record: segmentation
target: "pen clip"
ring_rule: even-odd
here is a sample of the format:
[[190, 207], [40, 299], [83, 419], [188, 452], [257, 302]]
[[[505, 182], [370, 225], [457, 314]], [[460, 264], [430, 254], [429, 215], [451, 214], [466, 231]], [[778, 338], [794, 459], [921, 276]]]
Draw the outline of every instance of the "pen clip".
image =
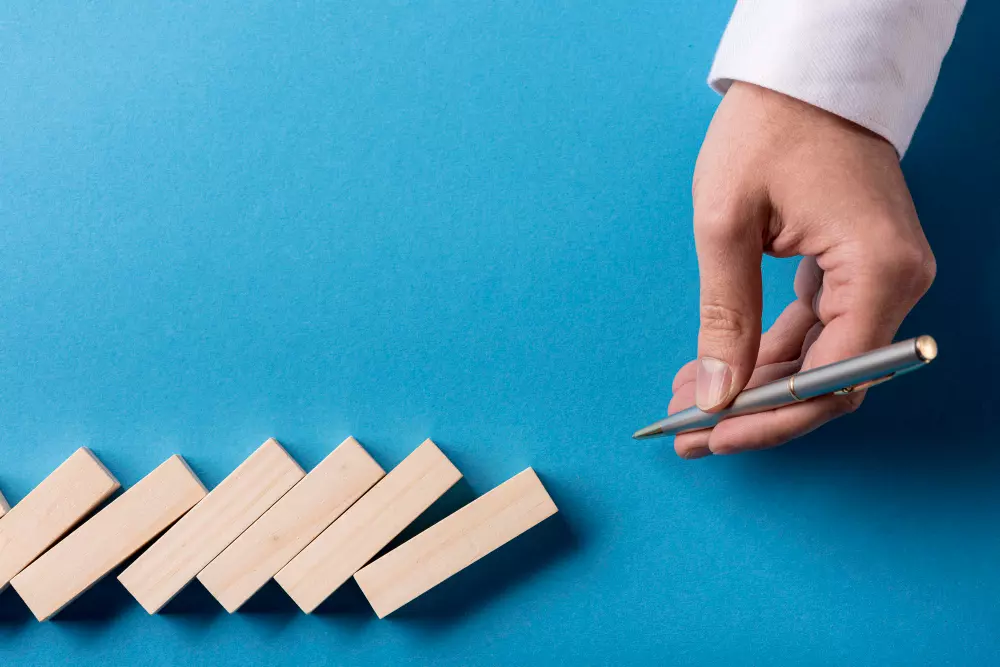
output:
[[832, 392], [836, 395], [844, 395], [867, 389], [892, 379], [898, 373], [891, 373], [885, 376], [846, 387]]

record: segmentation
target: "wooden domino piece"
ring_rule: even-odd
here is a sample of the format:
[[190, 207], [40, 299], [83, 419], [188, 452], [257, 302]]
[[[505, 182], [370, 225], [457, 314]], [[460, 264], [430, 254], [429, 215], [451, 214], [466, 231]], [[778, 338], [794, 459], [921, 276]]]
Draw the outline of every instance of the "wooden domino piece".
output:
[[461, 478], [461, 474], [429, 438], [418, 447], [275, 575], [275, 579], [303, 611], [309, 613], [345, 582]]
[[557, 512], [556, 506], [533, 470], [528, 468], [355, 573], [355, 579], [379, 618], [384, 617]]
[[181, 457], [174, 455], [58, 543], [12, 579], [11, 584], [38, 620], [43, 621], [54, 615], [173, 523], [205, 496], [207, 491]]
[[[8, 502], [4, 496], [0, 492], [0, 519], [10, 510], [10, 506]], [[0, 586], [0, 591], [5, 590], [6, 586]]]
[[234, 612], [284, 566], [385, 475], [384, 471], [354, 438], [349, 437], [279, 500], [203, 570], [198, 575], [199, 580], [227, 611]]
[[306, 474], [275, 439], [269, 439], [119, 575], [118, 579], [149, 614], [156, 613], [191, 581], [209, 563]]
[[75, 452], [23, 499], [0, 518], [0, 588], [5, 587], [13, 577], [26, 567], [120, 487], [119, 483], [88, 448], [80, 448]]

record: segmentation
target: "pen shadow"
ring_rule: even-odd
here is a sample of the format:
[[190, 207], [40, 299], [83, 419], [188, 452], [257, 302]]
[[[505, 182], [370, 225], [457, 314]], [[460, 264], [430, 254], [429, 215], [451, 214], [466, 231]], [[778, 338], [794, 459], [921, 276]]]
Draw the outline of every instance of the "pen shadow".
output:
[[766, 467], [789, 473], [789, 469], [834, 465], [874, 472], [890, 487], [905, 474], [916, 489], [947, 488], [958, 501], [1000, 503], [991, 491], [1000, 472], [1000, 448], [996, 447], [1000, 416], [997, 405], [1000, 370], [1000, 309], [997, 305], [1000, 272], [993, 270], [1000, 262], [1000, 215], [995, 180], [1000, 164], [1000, 125], [996, 121], [996, 110], [1000, 105], [1000, 60], [980, 57], [994, 51], [995, 37], [991, 28], [1000, 18], [1000, 9], [985, 3], [969, 3], [930, 105], [902, 165], [924, 228], [937, 259], [938, 275], [935, 284], [906, 320], [897, 339], [928, 333], [938, 339], [940, 357], [924, 370], [869, 391], [861, 410], [821, 429], [800, 442], [764, 457]]

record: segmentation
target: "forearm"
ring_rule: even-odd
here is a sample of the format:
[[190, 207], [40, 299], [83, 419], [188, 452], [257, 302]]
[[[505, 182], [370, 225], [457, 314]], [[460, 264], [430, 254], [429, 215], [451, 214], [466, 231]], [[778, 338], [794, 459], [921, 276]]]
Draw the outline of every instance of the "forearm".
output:
[[745, 81], [789, 95], [857, 123], [889, 140], [901, 156], [905, 151], [934, 88], [941, 62], [951, 43], [965, 0], [739, 0], [718, 50], [709, 80], [714, 89], [724, 93], [734, 80]]

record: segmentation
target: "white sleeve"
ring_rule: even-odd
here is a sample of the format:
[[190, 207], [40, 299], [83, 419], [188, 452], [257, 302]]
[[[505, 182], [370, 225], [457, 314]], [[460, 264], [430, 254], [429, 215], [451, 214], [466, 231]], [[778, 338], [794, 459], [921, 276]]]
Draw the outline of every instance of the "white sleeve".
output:
[[717, 52], [709, 79], [711, 87], [723, 94], [734, 80], [751, 83], [789, 95], [859, 124], [888, 139], [902, 157], [932, 93], [942, 61], [952, 40], [966, 0], [738, 0]]

